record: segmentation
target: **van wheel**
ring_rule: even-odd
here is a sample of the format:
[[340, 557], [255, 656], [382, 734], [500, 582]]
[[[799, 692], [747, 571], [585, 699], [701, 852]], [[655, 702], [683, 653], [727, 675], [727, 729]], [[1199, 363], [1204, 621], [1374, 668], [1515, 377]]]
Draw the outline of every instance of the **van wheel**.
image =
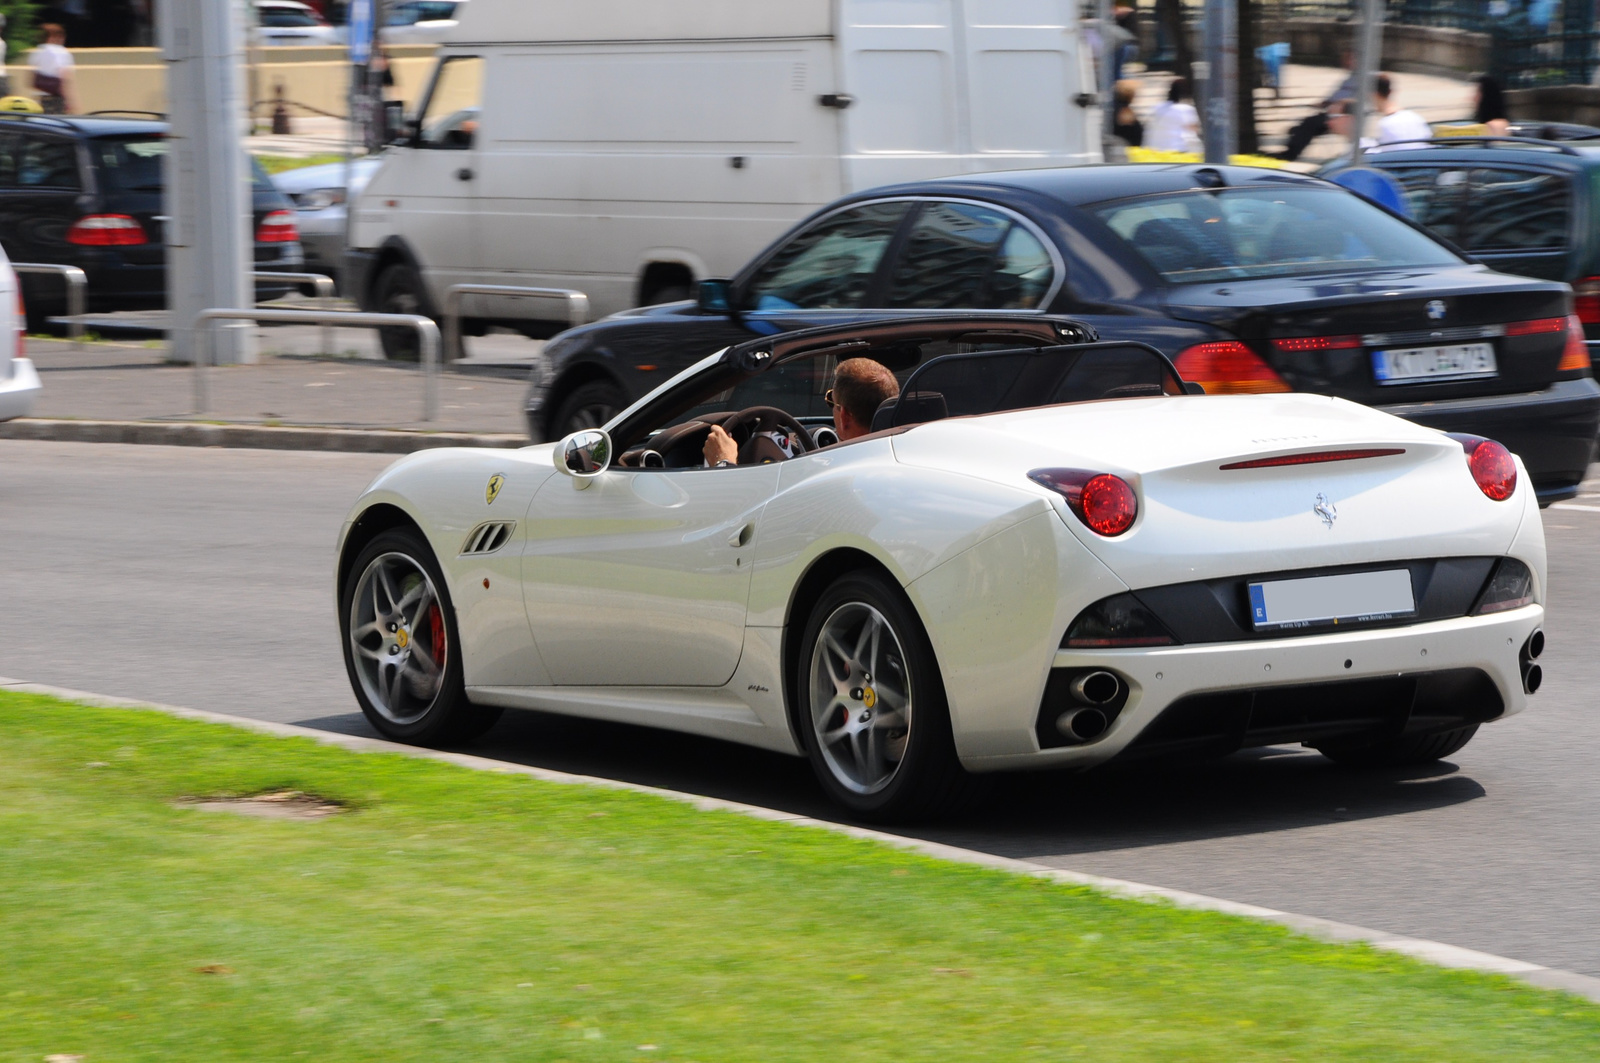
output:
[[[377, 312], [399, 314], [425, 314], [422, 282], [416, 271], [406, 263], [394, 263], [382, 271], [374, 288], [374, 301]], [[415, 330], [403, 327], [387, 327], [379, 330], [382, 348], [386, 358], [397, 361], [417, 362], [420, 358], [420, 342]]]
[[571, 433], [585, 429], [601, 427], [628, 405], [628, 398], [619, 386], [607, 379], [587, 383], [574, 390], [562, 403], [555, 418], [553, 438], [561, 438]]

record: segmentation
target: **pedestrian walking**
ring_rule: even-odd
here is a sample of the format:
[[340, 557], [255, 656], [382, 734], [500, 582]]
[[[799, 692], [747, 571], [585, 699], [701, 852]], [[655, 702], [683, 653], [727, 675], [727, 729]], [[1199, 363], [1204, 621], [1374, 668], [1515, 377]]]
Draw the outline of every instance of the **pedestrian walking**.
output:
[[1116, 83], [1114, 87], [1114, 110], [1112, 133], [1128, 145], [1134, 147], [1142, 146], [1144, 141], [1144, 127], [1133, 108], [1133, 104], [1139, 88], [1139, 82], [1132, 80], [1124, 80]]
[[1485, 126], [1489, 135], [1496, 136], [1509, 135], [1510, 125], [1504, 91], [1499, 81], [1491, 75], [1484, 74], [1476, 78], [1477, 90], [1474, 117], [1474, 122]]
[[1393, 81], [1389, 75], [1380, 73], [1375, 80], [1373, 95], [1374, 106], [1379, 115], [1378, 128], [1376, 139], [1379, 146], [1394, 146], [1393, 150], [1423, 148], [1433, 136], [1432, 128], [1427, 121], [1414, 111], [1400, 108], [1395, 97]]
[[66, 114], [74, 111], [73, 78], [75, 63], [71, 54], [65, 47], [66, 34], [61, 24], [47, 23], [41, 27], [46, 41], [31, 52], [30, 63], [33, 69], [32, 86], [39, 95], [39, 103], [46, 114]]
[[1144, 129], [1144, 146], [1161, 151], [1197, 152], [1201, 149], [1198, 112], [1190, 101], [1192, 97], [1187, 80], [1183, 78], [1175, 78], [1169, 87], [1167, 99], [1152, 110]]
[[1285, 149], [1276, 156], [1286, 161], [1293, 161], [1299, 158], [1314, 139], [1332, 131], [1330, 122], [1336, 111], [1336, 106], [1354, 97], [1356, 90], [1356, 77], [1354, 73], [1354, 52], [1346, 48], [1341, 54], [1341, 65], [1350, 72], [1333, 93], [1321, 101], [1318, 110], [1295, 125], [1288, 133]]

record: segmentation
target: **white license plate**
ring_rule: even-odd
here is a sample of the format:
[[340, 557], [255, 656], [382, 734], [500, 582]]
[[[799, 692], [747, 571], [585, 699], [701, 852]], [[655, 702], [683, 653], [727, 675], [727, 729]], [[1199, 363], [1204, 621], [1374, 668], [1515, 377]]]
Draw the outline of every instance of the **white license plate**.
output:
[[1253, 583], [1249, 587], [1254, 628], [1258, 630], [1304, 627], [1315, 625], [1382, 620], [1415, 614], [1415, 603], [1409, 570], [1401, 569]]
[[1442, 346], [1376, 350], [1371, 355], [1375, 379], [1381, 386], [1419, 381], [1452, 380], [1492, 377], [1497, 375], [1498, 370], [1492, 343], [1481, 342]]

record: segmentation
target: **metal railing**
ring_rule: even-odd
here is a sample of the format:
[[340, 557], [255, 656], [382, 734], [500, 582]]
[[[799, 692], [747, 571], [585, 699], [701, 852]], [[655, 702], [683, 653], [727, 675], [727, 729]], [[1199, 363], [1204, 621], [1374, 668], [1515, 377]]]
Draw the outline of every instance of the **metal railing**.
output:
[[[256, 282], [276, 280], [293, 284], [309, 283], [313, 285], [316, 298], [320, 300], [325, 309], [334, 296], [335, 286], [333, 279], [327, 275], [308, 273], [284, 273], [268, 271], [256, 271], [251, 275]], [[332, 354], [333, 341], [332, 326], [323, 325], [321, 335], [321, 353], [325, 355]]]
[[201, 414], [208, 412], [209, 402], [208, 370], [212, 361], [211, 322], [220, 320], [251, 321], [260, 323], [319, 324], [336, 327], [360, 327], [367, 328], [410, 327], [418, 334], [423, 374], [423, 409], [421, 420], [425, 422], [436, 419], [438, 410], [438, 381], [440, 338], [438, 327], [432, 319], [419, 315], [375, 313], [329, 310], [312, 310], [212, 308], [200, 312], [194, 320], [195, 340], [194, 413]]
[[466, 295], [495, 295], [534, 298], [560, 299], [566, 301], [568, 325], [575, 326], [586, 323], [589, 310], [589, 301], [586, 294], [578, 290], [481, 284], [456, 284], [447, 289], [444, 300], [445, 350], [448, 359], [457, 360], [464, 356], [460, 323], [462, 297]]
[[78, 351], [83, 349], [84, 328], [83, 319], [85, 312], [87, 281], [85, 272], [77, 267], [57, 264], [12, 262], [12, 269], [18, 274], [34, 274], [57, 275], [63, 277], [67, 286], [67, 298], [69, 335]]

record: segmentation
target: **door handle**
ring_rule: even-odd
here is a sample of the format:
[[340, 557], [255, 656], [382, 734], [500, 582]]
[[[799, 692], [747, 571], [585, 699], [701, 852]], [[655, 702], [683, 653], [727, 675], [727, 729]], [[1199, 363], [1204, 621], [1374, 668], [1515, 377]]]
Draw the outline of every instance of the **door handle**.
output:
[[727, 539], [729, 547], [739, 548], [748, 544], [753, 536], [754, 525], [753, 522], [744, 525]]
[[474, 179], [475, 175], [473, 169], [466, 167], [457, 170], [455, 175], [458, 180], [465, 181], [470, 181]]

